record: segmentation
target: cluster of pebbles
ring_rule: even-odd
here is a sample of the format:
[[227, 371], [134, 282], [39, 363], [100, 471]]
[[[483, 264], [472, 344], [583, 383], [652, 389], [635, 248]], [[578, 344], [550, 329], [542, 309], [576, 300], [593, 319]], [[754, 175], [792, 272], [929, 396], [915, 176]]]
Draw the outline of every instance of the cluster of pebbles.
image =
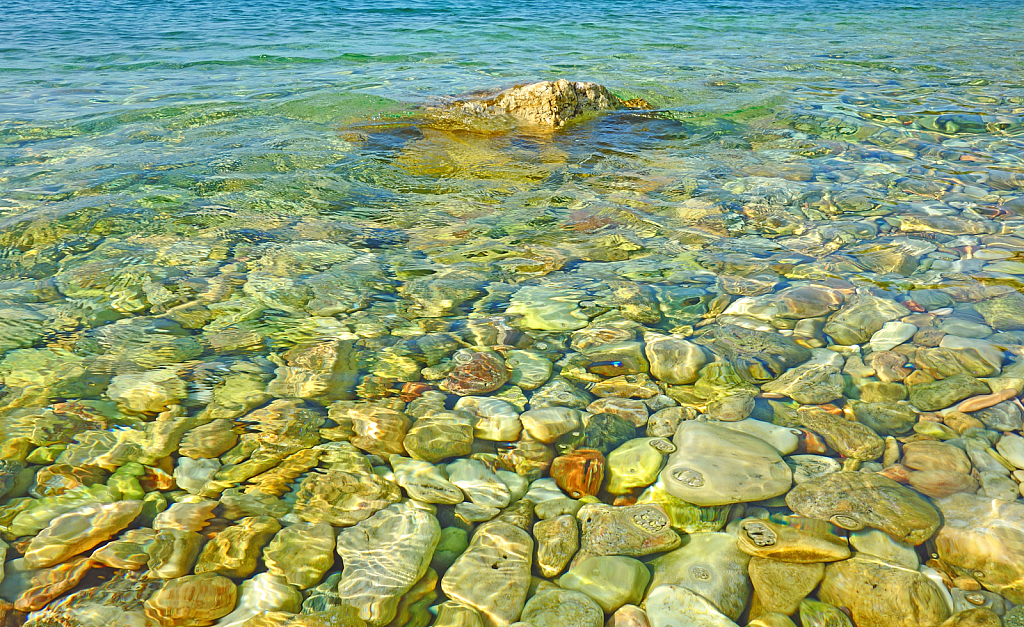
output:
[[[455, 244], [423, 253], [381, 248], [394, 232], [341, 230], [309, 218], [270, 242], [240, 230], [183, 239], [63, 230], [75, 217], [3, 234], [8, 254], [0, 299], [0, 616], [4, 625], [50, 626], [529, 627], [933, 627], [1024, 626], [1024, 407], [1024, 295], [1020, 294], [1024, 230], [1013, 211], [974, 212], [950, 203], [942, 213], [842, 214], [806, 220], [775, 238], [725, 237], [697, 225], [673, 239], [647, 225], [632, 239], [598, 229], [558, 247]], [[748, 198], [749, 216], [783, 228], [786, 224]], [[1024, 181], [1007, 174], [1000, 189], [1024, 189]]]

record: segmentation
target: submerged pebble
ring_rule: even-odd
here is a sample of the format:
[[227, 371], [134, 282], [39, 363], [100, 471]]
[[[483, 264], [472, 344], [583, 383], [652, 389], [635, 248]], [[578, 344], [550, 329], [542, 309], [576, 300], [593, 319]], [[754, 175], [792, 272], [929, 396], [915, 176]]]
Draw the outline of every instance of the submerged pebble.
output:
[[[429, 184], [443, 174], [505, 167], [509, 151], [540, 151], [536, 167], [480, 203], [559, 179], [562, 193], [544, 197], [544, 220], [519, 208], [482, 216], [454, 201], [460, 230], [360, 229], [299, 214], [292, 223], [198, 230], [190, 240], [140, 232], [74, 242], [55, 231], [3, 243], [0, 319], [0, 598], [31, 625], [271, 625], [611, 627], [862, 627], [1019, 624], [1024, 594], [1024, 405], [1024, 307], [1018, 259], [1021, 178], [1008, 167], [971, 171], [984, 152], [968, 142], [934, 139], [998, 123], [954, 114], [886, 122], [830, 113], [749, 128], [740, 120], [680, 120], [618, 97], [599, 85], [558, 81], [516, 87], [420, 112], [392, 128], [364, 127], [353, 142], [380, 142], [381, 159]], [[559, 137], [611, 119], [631, 129], [638, 119], [674, 141], [703, 135], [736, 139], [736, 169], [694, 178], [641, 174], [637, 198], [600, 208], [589, 185], [620, 167], [582, 159], [572, 184], [554, 164], [569, 162]], [[941, 179], [896, 176], [893, 163], [925, 149], [958, 165]], [[495, 145], [539, 124], [544, 136], [499, 150]], [[760, 156], [793, 150], [817, 158], [767, 165]], [[50, 255], [39, 269], [11, 268]]]

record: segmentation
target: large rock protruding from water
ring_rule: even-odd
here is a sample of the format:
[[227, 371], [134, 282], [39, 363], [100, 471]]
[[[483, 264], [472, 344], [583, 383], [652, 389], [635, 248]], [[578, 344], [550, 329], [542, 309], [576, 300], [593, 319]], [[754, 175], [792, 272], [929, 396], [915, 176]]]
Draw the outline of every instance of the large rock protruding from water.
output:
[[452, 108], [470, 113], [495, 115], [506, 114], [532, 125], [556, 128], [562, 127], [566, 122], [590, 112], [622, 108], [623, 103], [603, 86], [593, 82], [572, 82], [562, 79], [557, 81], [545, 81], [516, 86], [490, 97], [456, 102]]

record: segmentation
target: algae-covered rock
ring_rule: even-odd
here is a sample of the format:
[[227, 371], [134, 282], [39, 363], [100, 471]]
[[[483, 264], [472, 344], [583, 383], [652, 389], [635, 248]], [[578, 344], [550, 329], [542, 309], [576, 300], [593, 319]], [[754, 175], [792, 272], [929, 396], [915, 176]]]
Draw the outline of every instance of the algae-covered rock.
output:
[[850, 530], [873, 527], [884, 531], [897, 540], [919, 545], [932, 536], [941, 521], [938, 510], [915, 492], [882, 475], [871, 473], [837, 472], [818, 477], [795, 486], [786, 496], [786, 504], [798, 514], [831, 522], [839, 527]]

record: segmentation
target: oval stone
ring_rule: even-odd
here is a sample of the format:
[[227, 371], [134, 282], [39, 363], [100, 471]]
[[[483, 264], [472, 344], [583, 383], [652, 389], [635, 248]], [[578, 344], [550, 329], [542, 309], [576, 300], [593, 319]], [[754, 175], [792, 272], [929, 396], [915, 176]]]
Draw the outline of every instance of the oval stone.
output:
[[669, 494], [688, 502], [702, 506], [722, 505], [763, 500], [784, 494], [792, 485], [792, 473], [775, 448], [759, 438], [744, 433], [698, 421], [687, 421], [680, 425], [673, 442], [678, 450], [671, 454], [660, 478]]

